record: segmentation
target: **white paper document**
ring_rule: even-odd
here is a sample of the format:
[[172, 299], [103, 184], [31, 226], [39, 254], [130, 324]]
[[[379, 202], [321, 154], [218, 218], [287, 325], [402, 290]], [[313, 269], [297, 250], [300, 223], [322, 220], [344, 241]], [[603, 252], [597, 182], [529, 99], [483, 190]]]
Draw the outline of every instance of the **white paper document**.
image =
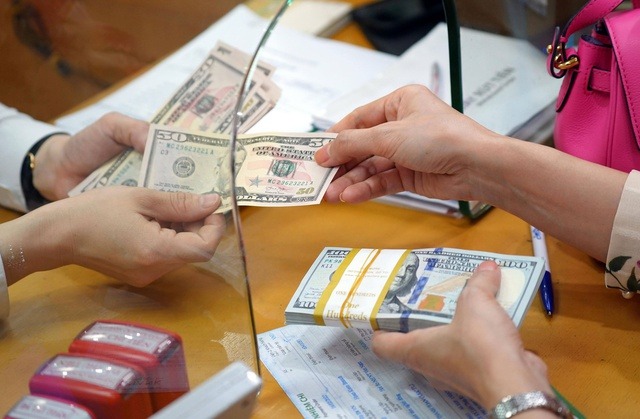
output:
[[[510, 135], [533, 119], [556, 100], [560, 82], [547, 74], [545, 54], [537, 49], [528, 41], [467, 28], [460, 28], [463, 104], [464, 113], [488, 128], [501, 134]], [[440, 23], [422, 39], [400, 56], [398, 60], [377, 76], [330, 103], [322, 113], [315, 115], [314, 120], [318, 128], [327, 128], [357, 107], [372, 101], [408, 84], [421, 84], [427, 86], [445, 102], [451, 103], [451, 89], [447, 24]]]
[[[259, 59], [276, 67], [273, 80], [282, 89], [282, 94], [275, 108], [253, 127], [248, 133], [271, 132], [307, 132], [312, 130], [312, 115], [320, 112], [333, 100], [379, 74], [398, 58], [395, 56], [333, 40], [317, 37], [278, 25], [271, 35]], [[55, 121], [59, 127], [72, 132], [77, 132], [109, 111], [116, 111], [143, 120], [149, 120], [152, 116], [201, 63], [218, 41], [223, 41], [248, 54], [252, 55], [269, 22], [243, 5], [239, 5], [183, 47], [128, 84], [91, 106]]]
[[379, 359], [371, 350], [372, 331], [318, 326], [287, 326], [258, 335], [260, 358], [294, 404], [305, 418], [483, 418], [487, 415], [477, 403], [450, 391], [436, 389], [426, 378], [398, 364]]

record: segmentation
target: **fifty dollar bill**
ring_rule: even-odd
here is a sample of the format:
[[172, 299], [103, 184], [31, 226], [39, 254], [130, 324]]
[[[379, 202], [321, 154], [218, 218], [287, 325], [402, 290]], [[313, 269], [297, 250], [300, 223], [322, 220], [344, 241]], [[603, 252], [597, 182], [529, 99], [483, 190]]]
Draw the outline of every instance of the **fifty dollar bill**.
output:
[[[222, 133], [227, 133], [231, 131], [236, 102], [250, 56], [239, 50], [223, 42], [219, 42], [202, 63], [174, 93], [152, 118], [150, 122], [186, 129]], [[251, 81], [241, 113], [238, 132], [245, 132], [273, 108], [281, 94], [279, 87], [270, 79], [276, 68], [264, 62], [258, 62], [254, 76]], [[82, 182], [69, 192], [69, 196], [74, 196], [91, 189], [117, 185], [136, 186], [139, 176], [143, 158], [142, 154], [132, 149], [127, 149], [120, 154], [97, 169]]]
[[338, 168], [323, 168], [315, 163], [314, 156], [317, 149], [334, 139], [336, 134], [322, 133], [270, 133], [255, 135], [238, 135], [235, 153], [235, 191], [231, 190], [231, 171], [230, 140], [227, 135], [197, 132], [152, 124], [150, 128], [139, 178], [139, 186], [166, 191], [181, 191], [200, 194], [217, 193], [223, 198], [220, 212], [230, 209], [231, 192], [235, 192], [238, 205], [267, 206], [293, 206], [319, 204], [323, 196]]

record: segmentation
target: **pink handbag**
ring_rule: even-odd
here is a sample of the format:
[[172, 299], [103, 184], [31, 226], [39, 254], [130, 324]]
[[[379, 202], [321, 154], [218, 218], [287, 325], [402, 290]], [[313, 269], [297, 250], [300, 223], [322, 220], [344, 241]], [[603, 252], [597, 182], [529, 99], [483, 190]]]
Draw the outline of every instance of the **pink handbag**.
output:
[[[549, 46], [548, 69], [550, 74], [558, 79], [564, 77], [556, 104], [556, 118], [554, 141], [556, 148], [580, 158], [628, 172], [633, 169], [640, 170], [640, 0], [633, 0], [633, 10], [613, 11], [623, 2], [619, 0], [591, 0], [566, 24], [562, 32], [556, 29], [553, 44]], [[581, 36], [577, 49], [565, 46], [572, 34], [593, 25], [591, 34]]]

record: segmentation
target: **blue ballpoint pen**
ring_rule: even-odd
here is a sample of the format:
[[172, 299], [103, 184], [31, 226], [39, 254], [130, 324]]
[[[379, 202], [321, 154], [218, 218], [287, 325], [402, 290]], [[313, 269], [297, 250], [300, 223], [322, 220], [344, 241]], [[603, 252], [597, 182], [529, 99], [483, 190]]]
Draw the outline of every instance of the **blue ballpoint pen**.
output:
[[535, 256], [543, 258], [545, 261], [545, 273], [540, 286], [539, 290], [544, 307], [548, 315], [551, 316], [554, 310], [554, 302], [552, 282], [546, 245], [545, 236], [543, 232], [532, 226], [530, 226], [533, 250]]

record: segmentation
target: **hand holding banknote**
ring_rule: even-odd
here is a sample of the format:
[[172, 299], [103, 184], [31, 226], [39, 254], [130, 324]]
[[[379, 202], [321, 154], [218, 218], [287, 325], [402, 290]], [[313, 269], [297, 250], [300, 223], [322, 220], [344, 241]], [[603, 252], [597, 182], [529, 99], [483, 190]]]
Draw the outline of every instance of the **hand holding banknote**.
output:
[[529, 307], [544, 273], [544, 260], [536, 257], [492, 253], [446, 248], [420, 249], [358, 249], [326, 247], [305, 275], [285, 311], [286, 324], [316, 324], [330, 326], [388, 330], [393, 331], [407, 331], [450, 323], [455, 315], [459, 296], [472, 272], [482, 261], [495, 260], [501, 267], [502, 281], [497, 299], [505, 312], [516, 325], [520, 324]]
[[[250, 56], [223, 42], [219, 42], [201, 64], [158, 111], [151, 119], [152, 123], [184, 130], [230, 135], [231, 131], [235, 107], [239, 92], [244, 80], [245, 70], [250, 60]], [[126, 149], [97, 169], [69, 192], [69, 196], [74, 196], [92, 189], [116, 185], [137, 186], [143, 159], [142, 147]], [[273, 108], [280, 96], [280, 90], [271, 78], [276, 68], [263, 62], [259, 62], [241, 111], [238, 133], [244, 133]]]
[[336, 134], [315, 133], [311, 134], [299, 133], [292, 134], [280, 133], [253, 135], [239, 135], [237, 139], [234, 164], [235, 170], [235, 190], [231, 190], [231, 169], [230, 140], [228, 136], [183, 130], [152, 124], [150, 129], [140, 172], [139, 185], [157, 190], [189, 192], [199, 194], [215, 193], [223, 197], [219, 213], [231, 209], [231, 195], [235, 193], [237, 205], [270, 206], [291, 206], [319, 204], [337, 169], [328, 169], [318, 166], [314, 160], [315, 151], [334, 138]]
[[468, 281], [458, 300], [456, 313], [450, 325], [413, 331], [408, 333], [375, 332], [373, 342], [373, 350], [380, 357], [402, 363], [424, 375], [429, 379], [475, 400], [488, 409], [496, 405], [504, 396], [538, 390], [553, 394], [546, 375], [546, 367], [541, 359], [531, 352], [524, 349], [522, 341], [514, 324], [495, 298], [500, 286], [500, 268], [492, 261], [482, 262]]
[[44, 142], [37, 153], [35, 166], [33, 170], [33, 184], [42, 195], [50, 200], [55, 200], [67, 197], [69, 191], [102, 164], [123, 151], [132, 147], [142, 151], [146, 140], [148, 129], [148, 123], [117, 113], [110, 113], [103, 116], [97, 121], [71, 136], [64, 134], [53, 135]]
[[[336, 134], [272, 133], [250, 136], [241, 135], [274, 107], [281, 92], [270, 78], [275, 69], [266, 63], [259, 62], [240, 114], [236, 149], [230, 154], [230, 137], [236, 102], [250, 57], [225, 43], [219, 43], [201, 65], [155, 115], [146, 142], [144, 155], [132, 149], [125, 150], [94, 172], [68, 193], [72, 196], [97, 188], [116, 185], [141, 186], [164, 191], [181, 191], [199, 194], [216, 193], [223, 199], [218, 212], [231, 210], [233, 193], [239, 205], [270, 206], [310, 205], [320, 203], [338, 168], [321, 168], [314, 160], [315, 152], [334, 138]], [[232, 180], [231, 161], [233, 156], [235, 176]]]

